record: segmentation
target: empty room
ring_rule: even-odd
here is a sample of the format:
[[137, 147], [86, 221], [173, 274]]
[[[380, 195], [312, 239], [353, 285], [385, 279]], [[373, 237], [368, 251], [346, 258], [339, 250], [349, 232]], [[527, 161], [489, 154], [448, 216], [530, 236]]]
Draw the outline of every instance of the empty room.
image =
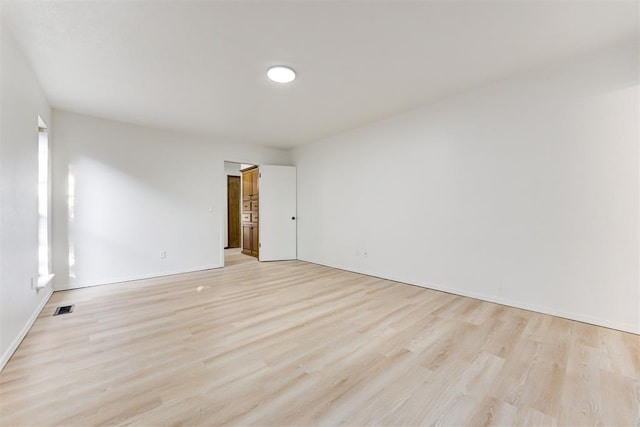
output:
[[638, 1], [390, 1], [0, 0], [0, 426], [194, 425], [265, 426], [487, 426], [640, 426], [640, 5]]

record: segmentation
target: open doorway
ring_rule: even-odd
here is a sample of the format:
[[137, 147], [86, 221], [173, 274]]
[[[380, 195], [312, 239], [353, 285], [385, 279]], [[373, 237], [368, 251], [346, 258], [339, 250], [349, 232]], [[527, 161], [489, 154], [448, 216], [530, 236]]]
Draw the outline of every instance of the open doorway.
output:
[[226, 161], [224, 163], [226, 186], [226, 207], [224, 219], [225, 240], [224, 251], [224, 265], [227, 266], [247, 262], [255, 262], [256, 258], [242, 253], [243, 249], [242, 206], [243, 195], [242, 184], [242, 174], [241, 170], [255, 166], [253, 165]]
[[[296, 170], [295, 166], [279, 165], [254, 165], [228, 161], [224, 163], [225, 177], [225, 193], [228, 208], [224, 210], [223, 236], [224, 248], [224, 265], [227, 266], [241, 262], [297, 260]], [[238, 208], [240, 216], [240, 247], [235, 247], [237, 243], [237, 224]], [[237, 197], [237, 178], [240, 174], [240, 197]]]

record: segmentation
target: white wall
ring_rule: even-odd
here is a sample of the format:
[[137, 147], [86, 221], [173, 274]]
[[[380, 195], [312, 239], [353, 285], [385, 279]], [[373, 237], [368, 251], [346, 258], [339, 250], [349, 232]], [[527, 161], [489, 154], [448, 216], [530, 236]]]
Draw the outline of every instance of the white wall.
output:
[[638, 263], [639, 209], [638, 54], [635, 42], [586, 55], [503, 82], [297, 149], [293, 156], [298, 169], [299, 258], [304, 260], [493, 301], [640, 333]]
[[[199, 137], [122, 123], [54, 110], [53, 150], [54, 154], [54, 253], [55, 289], [66, 289], [218, 267], [222, 266], [225, 229], [221, 221], [226, 208], [226, 180], [224, 161], [230, 159], [256, 163], [289, 162], [290, 157], [287, 151], [238, 144], [220, 143]], [[73, 194], [69, 197], [69, 178], [71, 174], [75, 183]], [[166, 260], [160, 257], [161, 251], [166, 251]]]
[[225, 175], [228, 176], [241, 176], [240, 168], [240, 164], [239, 163], [231, 162], [226, 162], [224, 163], [225, 171]]
[[32, 69], [5, 26], [0, 21], [0, 94], [0, 298], [0, 369], [3, 367], [26, 333], [51, 294], [51, 286], [37, 291], [31, 287], [31, 280], [38, 277], [38, 219], [37, 196], [38, 150], [38, 115], [51, 127], [50, 109]]
[[[226, 183], [227, 176], [241, 176], [240, 170], [241, 166], [239, 163], [231, 162], [224, 162], [225, 174], [225, 183]], [[228, 247], [228, 213], [226, 207], [223, 211], [223, 225], [224, 243], [224, 247]], [[227, 200], [227, 187], [225, 184], [224, 194], [225, 200]], [[242, 207], [242, 200], [240, 197], [239, 204]]]

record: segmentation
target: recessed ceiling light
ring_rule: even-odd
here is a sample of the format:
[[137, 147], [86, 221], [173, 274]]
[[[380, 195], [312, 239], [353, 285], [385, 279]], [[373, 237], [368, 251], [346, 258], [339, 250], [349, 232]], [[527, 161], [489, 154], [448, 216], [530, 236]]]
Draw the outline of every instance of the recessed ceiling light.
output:
[[267, 75], [269, 79], [275, 82], [280, 83], [289, 83], [296, 79], [296, 75], [295, 71], [291, 68], [286, 66], [279, 65], [270, 67], [267, 71]]

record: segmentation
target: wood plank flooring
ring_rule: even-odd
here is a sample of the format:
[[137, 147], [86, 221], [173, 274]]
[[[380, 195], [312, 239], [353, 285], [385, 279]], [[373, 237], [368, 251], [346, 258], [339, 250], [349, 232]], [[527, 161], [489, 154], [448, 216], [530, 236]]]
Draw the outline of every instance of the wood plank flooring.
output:
[[[409, 426], [420, 425], [487, 425], [640, 426], [640, 336], [297, 261], [263, 263], [232, 253], [225, 269], [55, 293], [30, 332], [0, 375], [0, 425], [44, 426], [49, 425], [258, 425], [262, 426], [361, 425]], [[56, 305], [76, 304], [73, 314], [52, 317]]]

